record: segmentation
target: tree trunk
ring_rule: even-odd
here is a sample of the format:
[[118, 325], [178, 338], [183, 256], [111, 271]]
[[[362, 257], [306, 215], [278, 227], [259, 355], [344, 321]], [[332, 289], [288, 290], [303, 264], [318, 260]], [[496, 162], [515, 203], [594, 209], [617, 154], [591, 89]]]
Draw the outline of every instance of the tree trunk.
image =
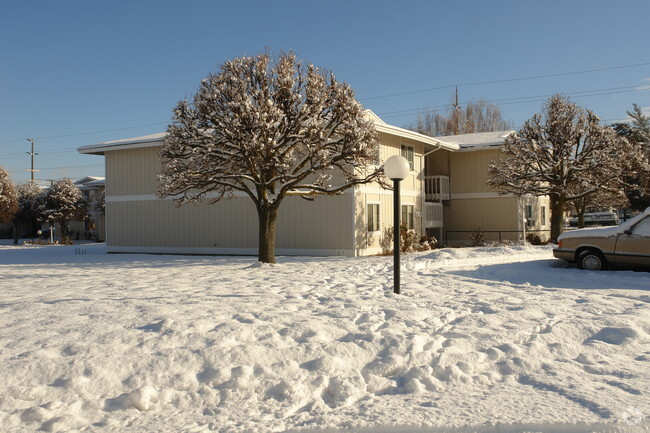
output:
[[19, 233], [19, 223], [13, 223], [14, 244], [15, 245], [19, 244], [18, 243]]
[[586, 210], [586, 205], [585, 200], [586, 199], [582, 198], [574, 202], [576, 207], [578, 220], [577, 225], [578, 228], [584, 228], [585, 226], [584, 217]]
[[278, 205], [272, 205], [258, 209], [259, 223], [259, 233], [258, 256], [258, 260], [264, 263], [276, 263], [274, 250], [276, 234], [276, 224], [278, 209]]
[[553, 195], [550, 196], [551, 220], [551, 242], [557, 243], [557, 237], [561, 234], [563, 230], [563, 226], [564, 208], [565, 200], [564, 196]]
[[583, 208], [578, 211], [578, 218], [577, 227], [580, 228], [584, 228], [585, 226], [584, 218], [585, 210], [584, 208]]
[[60, 240], [62, 241], [66, 239], [71, 239], [70, 232], [69, 234], [67, 219], [63, 218], [58, 221], [58, 222], [60, 226]]

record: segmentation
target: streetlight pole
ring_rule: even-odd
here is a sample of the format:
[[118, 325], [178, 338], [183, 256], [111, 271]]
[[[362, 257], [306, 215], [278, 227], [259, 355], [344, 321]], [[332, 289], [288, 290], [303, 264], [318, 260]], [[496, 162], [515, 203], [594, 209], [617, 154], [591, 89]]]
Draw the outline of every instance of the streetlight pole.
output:
[[410, 166], [407, 159], [399, 155], [394, 155], [387, 159], [384, 165], [384, 171], [386, 176], [393, 181], [394, 191], [394, 222], [394, 230], [393, 234], [394, 238], [394, 250], [393, 254], [394, 260], [394, 294], [401, 294], [400, 287], [400, 209], [400, 182], [407, 177], [410, 170]]
[[401, 179], [393, 179], [394, 195], [394, 234], [393, 232], [394, 240], [394, 293], [399, 294], [401, 293], [400, 288], [400, 254], [401, 250], [400, 241], [400, 209], [401, 205], [400, 196], [400, 185]]

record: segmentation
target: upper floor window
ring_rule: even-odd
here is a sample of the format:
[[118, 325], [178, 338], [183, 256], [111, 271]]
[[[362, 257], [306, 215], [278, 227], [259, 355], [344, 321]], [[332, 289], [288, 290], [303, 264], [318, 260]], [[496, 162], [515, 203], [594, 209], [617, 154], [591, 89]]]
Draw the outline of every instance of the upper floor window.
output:
[[407, 159], [409, 163], [410, 169], [412, 172], [414, 169], [414, 147], [412, 146], [405, 145], [401, 145], [401, 156], [402, 156]]

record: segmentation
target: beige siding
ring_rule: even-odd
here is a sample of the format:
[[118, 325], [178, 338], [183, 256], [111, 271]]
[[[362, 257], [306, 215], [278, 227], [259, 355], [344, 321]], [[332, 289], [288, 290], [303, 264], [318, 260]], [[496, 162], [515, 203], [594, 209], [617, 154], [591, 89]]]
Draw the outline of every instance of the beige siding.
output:
[[[424, 149], [424, 144], [419, 142], [406, 140], [396, 136], [384, 133], [379, 133], [380, 149], [380, 160], [382, 164], [391, 156], [401, 154], [401, 145], [406, 145], [414, 147], [414, 170], [410, 172], [409, 176], [401, 182], [401, 186], [402, 190], [418, 191], [422, 191], [421, 179], [420, 175], [422, 168], [422, 157]], [[375, 183], [370, 183], [367, 187], [379, 188], [379, 184]]]
[[147, 194], [154, 194], [158, 186], [157, 176], [160, 171], [160, 156], [159, 158], [160, 147], [148, 147], [146, 148], [140, 148], [106, 152], [106, 196], [113, 196]]
[[446, 150], [438, 150], [426, 156], [425, 167], [427, 177], [428, 176], [438, 175], [445, 176], [449, 176], [450, 172], [450, 158], [451, 152]]
[[453, 194], [464, 193], [495, 192], [492, 188], [487, 185], [487, 179], [488, 167], [491, 161], [497, 159], [499, 155], [499, 151], [495, 149], [467, 152], [460, 152], [451, 154], [450, 165], [450, 191], [452, 195], [452, 200], [454, 199]]
[[[253, 202], [247, 197], [229, 199], [214, 205], [204, 204], [190, 204], [176, 208], [172, 200], [143, 200], [107, 202], [108, 243], [109, 247], [180, 248], [256, 249], [258, 244], [258, 218]], [[279, 211], [276, 240], [276, 249], [310, 249], [353, 250], [353, 223], [351, 194], [334, 197], [321, 197], [310, 203], [298, 198], [289, 198], [284, 201]]]
[[[449, 233], [449, 232], [482, 230], [483, 231], [516, 231], [520, 229], [518, 198], [513, 197], [453, 200], [444, 211], [445, 230], [450, 245], [462, 241], [471, 239], [471, 233]], [[517, 240], [519, 235], [515, 233], [502, 233], [502, 239]], [[492, 234], [485, 233], [485, 238], [489, 241], [498, 241], [498, 233]]]

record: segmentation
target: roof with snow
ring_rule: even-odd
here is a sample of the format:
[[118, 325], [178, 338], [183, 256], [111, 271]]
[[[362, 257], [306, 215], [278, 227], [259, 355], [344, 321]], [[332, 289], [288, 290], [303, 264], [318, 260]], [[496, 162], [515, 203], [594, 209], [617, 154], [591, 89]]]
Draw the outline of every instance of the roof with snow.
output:
[[[104, 142], [85, 146], [78, 148], [78, 152], [85, 154], [103, 155], [107, 151], [148, 147], [162, 146], [167, 133], [163, 132], [148, 135]], [[366, 110], [366, 118], [373, 122], [377, 131], [398, 136], [405, 139], [421, 142], [425, 144], [425, 152], [434, 148], [442, 148], [448, 150], [459, 150], [458, 145], [446, 141], [441, 138], [435, 138], [402, 128], [385, 123], [383, 120], [370, 110]]]
[[516, 131], [512, 130], [506, 130], [508, 131], [485, 132], [436, 137], [436, 138], [444, 142], [457, 145], [461, 151], [479, 150], [494, 147], [498, 147], [504, 144], [506, 137]]
[[77, 187], [82, 190], [89, 190], [94, 189], [105, 186], [106, 181], [104, 177], [92, 176], [87, 176], [74, 182]]
[[162, 144], [167, 133], [165, 132], [161, 132], [142, 136], [104, 142], [80, 147], [77, 151], [83, 154], [90, 154], [103, 155], [106, 151], [130, 148], [134, 148], [158, 146]]

